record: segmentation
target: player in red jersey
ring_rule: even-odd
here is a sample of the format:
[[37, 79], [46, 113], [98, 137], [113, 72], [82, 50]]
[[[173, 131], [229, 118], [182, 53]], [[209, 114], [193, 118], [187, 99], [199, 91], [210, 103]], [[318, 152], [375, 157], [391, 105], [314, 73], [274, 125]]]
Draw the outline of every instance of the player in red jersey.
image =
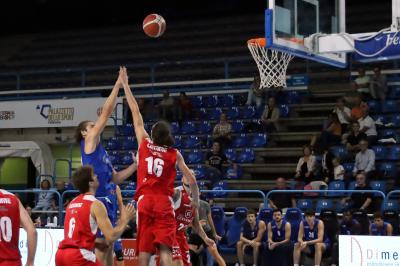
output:
[[174, 181], [176, 177], [176, 165], [188, 179], [189, 184], [192, 197], [192, 203], [196, 208], [199, 203], [199, 194], [195, 176], [191, 173], [179, 151], [173, 148], [174, 141], [168, 124], [164, 122], [158, 122], [152, 126], [151, 139], [144, 128], [143, 120], [137, 103], [132, 93], [128, 83], [128, 79], [126, 68], [123, 68], [124, 75], [122, 75], [121, 79], [129, 107], [132, 113], [133, 122], [136, 136], [139, 147], [138, 151], [137, 188], [135, 196], [135, 200], [137, 200], [138, 231], [137, 235], [139, 258], [139, 265], [144, 266], [149, 264], [151, 254], [155, 254], [158, 248], [160, 252], [160, 260], [163, 265], [172, 265], [172, 257], [171, 250], [175, 240], [175, 222], [172, 198], [174, 193]]
[[120, 237], [129, 221], [133, 218], [135, 213], [133, 205], [129, 204], [123, 208], [120, 214], [120, 218], [115, 228], [113, 228], [107, 214], [107, 211], [103, 203], [98, 200], [94, 197], [99, 183], [97, 177], [93, 172], [92, 166], [83, 166], [76, 170], [72, 177], [72, 181], [75, 188], [79, 190], [81, 194], [71, 201], [66, 210], [66, 214], [64, 224], [64, 239], [59, 245], [55, 261], [57, 266], [84, 266], [94, 265], [99, 266], [103, 264], [96, 258], [94, 251], [95, 245], [96, 234], [98, 226], [103, 233], [106, 241], [111, 243]]
[[29, 266], [34, 266], [34, 259], [36, 251], [37, 239], [37, 232], [29, 215], [17, 197], [8, 191], [0, 189], [0, 266], [22, 266], [19, 248], [19, 234], [20, 224], [26, 230], [28, 243], [28, 255], [26, 265]]
[[183, 186], [175, 188], [174, 200], [174, 204], [176, 224], [176, 240], [175, 244], [173, 248], [173, 264], [176, 266], [191, 266], [189, 247], [186, 237], [185, 233], [188, 226], [192, 225], [193, 231], [199, 235], [203, 239], [205, 243], [209, 246], [215, 245], [215, 243], [212, 239], [208, 238], [201, 225], [198, 216], [196, 209], [192, 206], [191, 202], [190, 193], [190, 187], [188, 183], [187, 178], [183, 175], [182, 182]]

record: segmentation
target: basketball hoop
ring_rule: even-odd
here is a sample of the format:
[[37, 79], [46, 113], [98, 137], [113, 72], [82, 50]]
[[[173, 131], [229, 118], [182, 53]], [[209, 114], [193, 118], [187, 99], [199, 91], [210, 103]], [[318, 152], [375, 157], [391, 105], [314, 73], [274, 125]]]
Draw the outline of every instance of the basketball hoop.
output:
[[286, 73], [289, 62], [295, 57], [291, 54], [284, 52], [265, 47], [266, 43], [265, 38], [257, 38], [248, 40], [247, 44], [250, 51], [257, 65], [260, 75], [260, 88], [279, 87], [286, 87]]

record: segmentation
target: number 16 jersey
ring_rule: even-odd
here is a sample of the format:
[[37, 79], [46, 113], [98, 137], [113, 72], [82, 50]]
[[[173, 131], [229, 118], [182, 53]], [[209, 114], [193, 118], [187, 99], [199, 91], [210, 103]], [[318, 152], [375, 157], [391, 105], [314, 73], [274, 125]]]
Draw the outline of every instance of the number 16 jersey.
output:
[[172, 197], [174, 193], [174, 181], [176, 177], [176, 163], [177, 153], [176, 149], [156, 145], [149, 139], [144, 139], [141, 143], [138, 152], [137, 186], [135, 197], [137, 201], [141, 195], [164, 195]]

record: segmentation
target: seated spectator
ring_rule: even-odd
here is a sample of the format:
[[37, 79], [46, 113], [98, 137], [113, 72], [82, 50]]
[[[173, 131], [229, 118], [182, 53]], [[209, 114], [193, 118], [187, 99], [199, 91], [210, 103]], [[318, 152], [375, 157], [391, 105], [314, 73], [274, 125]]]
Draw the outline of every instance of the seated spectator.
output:
[[[268, 200], [269, 206], [270, 208], [275, 209], [283, 209], [285, 210], [287, 208], [296, 207], [296, 202], [294, 196], [294, 194], [286, 193], [271, 193], [271, 195]], [[276, 179], [276, 184], [274, 189], [272, 190], [289, 190], [291, 189], [287, 185], [286, 179], [282, 177], [280, 177]]]
[[309, 183], [313, 181], [314, 181], [314, 172], [316, 168], [316, 160], [315, 156], [311, 154], [311, 148], [308, 146], [304, 146], [303, 149], [303, 155], [299, 160], [296, 168], [296, 172], [295, 179], [304, 183]]
[[[55, 186], [57, 190], [58, 193], [62, 196], [66, 189], [66, 185], [64, 181], [60, 180], [59, 180], [55, 182]], [[65, 208], [68, 206], [69, 202], [73, 199], [72, 194], [67, 194], [63, 200], [64, 201], [63, 206]], [[52, 203], [52, 209], [54, 210], [58, 210], [59, 206], [59, 203], [58, 198], [53, 198]]]
[[253, 210], [249, 210], [247, 214], [246, 220], [243, 224], [241, 229], [240, 240], [236, 243], [237, 251], [237, 255], [239, 263], [236, 263], [236, 266], [241, 265], [239, 266], [244, 266], [244, 253], [249, 254], [248, 253], [252, 252], [253, 258], [253, 266], [257, 265], [259, 250], [261, 243], [261, 235], [260, 238], [258, 232], [260, 227], [258, 226], [259, 222], [256, 218], [256, 212]]
[[317, 144], [316, 150], [323, 150], [335, 145], [339, 144], [341, 140], [342, 131], [342, 127], [339, 121], [337, 114], [333, 113], [332, 113], [329, 118], [329, 125], [326, 129], [322, 131], [320, 137], [318, 138], [315, 134], [311, 139], [310, 146], [315, 147], [318, 140], [318, 146]]
[[370, 98], [371, 97], [370, 86], [370, 77], [366, 75], [365, 69], [361, 68], [359, 68], [358, 71], [359, 76], [356, 78], [352, 85], [353, 85], [353, 88], [359, 93], [363, 95], [363, 97], [365, 100]]
[[359, 223], [356, 219], [353, 219], [352, 214], [350, 210], [345, 210], [343, 213], [343, 218], [340, 224], [340, 234], [343, 235], [359, 235], [361, 231], [361, 227]]
[[381, 72], [381, 68], [379, 67], [375, 67], [373, 71], [374, 73], [370, 81], [371, 87], [371, 92], [374, 98], [375, 99], [379, 99], [382, 103], [385, 101], [388, 88], [387, 87], [387, 82], [386, 75], [382, 74]]
[[263, 89], [260, 89], [260, 77], [258, 73], [254, 76], [254, 77], [253, 81], [249, 88], [247, 100], [246, 105], [252, 105], [255, 103], [257, 108], [259, 108], [261, 106], [263, 99]]
[[159, 116], [160, 118], [171, 122], [176, 120], [175, 113], [175, 102], [174, 100], [170, 95], [168, 91], [165, 91], [163, 95], [163, 99], [160, 102], [158, 106], [159, 110]]
[[366, 140], [361, 140], [359, 144], [360, 148], [360, 153], [359, 151], [356, 155], [355, 162], [353, 170], [353, 175], [356, 176], [358, 172], [363, 172], [369, 180], [375, 173], [376, 175], [375, 168], [375, 153], [372, 149], [368, 149], [368, 141]]
[[302, 251], [303, 253], [310, 254], [314, 253], [314, 265], [321, 265], [322, 256], [324, 252], [330, 248], [330, 242], [324, 232], [324, 223], [320, 220], [315, 218], [315, 212], [311, 210], [305, 211], [305, 219], [300, 224], [298, 236], [298, 241], [294, 247], [293, 258], [294, 266], [299, 266]]
[[359, 95], [356, 95], [354, 98], [354, 102], [353, 106], [351, 110], [351, 117], [353, 121], [357, 121], [363, 116], [366, 111], [368, 111], [368, 104], [361, 99], [363, 98]]
[[338, 117], [338, 119], [341, 125], [341, 130], [342, 134], [348, 130], [348, 126], [352, 119], [351, 118], [351, 109], [345, 106], [345, 101], [343, 98], [339, 98], [336, 102], [336, 105], [333, 111], [333, 113], [336, 113]]
[[46, 179], [45, 179], [41, 181], [41, 185], [40, 186], [43, 191], [39, 193], [38, 201], [36, 205], [33, 209], [33, 211], [38, 211], [42, 210], [43, 211], [47, 211], [52, 209], [52, 203], [54, 195], [54, 193], [50, 192], [51, 184], [50, 186], [50, 181]]
[[360, 147], [359, 144], [361, 140], [365, 140], [367, 139], [367, 135], [363, 132], [360, 131], [360, 126], [358, 122], [353, 122], [352, 125], [351, 129], [351, 133], [344, 139], [344, 144], [349, 152], [356, 153], [360, 151]]
[[205, 162], [207, 169], [208, 173], [208, 177], [211, 183], [211, 188], [218, 183], [221, 179], [223, 174], [222, 169], [223, 171], [223, 165], [227, 163], [231, 163], [227, 158], [223, 151], [222, 150], [220, 145], [218, 142], [214, 142], [211, 151], [210, 151], [206, 154], [206, 158]]
[[278, 131], [280, 130], [279, 121], [280, 115], [280, 111], [278, 107], [276, 106], [276, 102], [275, 98], [271, 97], [268, 100], [268, 105], [266, 105], [262, 115], [261, 118], [262, 124], [263, 122], [264, 127], [267, 132]]
[[334, 155], [330, 149], [326, 148], [323, 153], [322, 156], [321, 164], [322, 168], [322, 176], [324, 177], [324, 181], [327, 183], [328, 183], [334, 179], [334, 168], [332, 160], [333, 162]]
[[[370, 212], [372, 205], [371, 205], [373, 197], [373, 193], [369, 193], [365, 192], [357, 193], [356, 192], [351, 194], [350, 199], [349, 197], [345, 198], [342, 200], [343, 202], [350, 201], [351, 203], [351, 208], [357, 210], [359, 209], [364, 210]], [[354, 189], [355, 190], [372, 190], [372, 189], [366, 182], [366, 178], [365, 174], [361, 172], [356, 175], [356, 185]]]
[[345, 171], [344, 167], [340, 164], [340, 159], [339, 157], [335, 157], [332, 161], [332, 162], [334, 169], [334, 179], [335, 181], [340, 180], [344, 180]]
[[375, 236], [392, 236], [393, 230], [393, 228], [391, 224], [387, 222], [384, 222], [384, 220], [382, 215], [380, 212], [376, 212], [373, 217], [373, 222], [370, 226], [370, 235]]
[[224, 149], [229, 146], [232, 140], [231, 131], [232, 133], [232, 126], [227, 120], [226, 114], [222, 113], [220, 117], [220, 123], [216, 124], [213, 130], [213, 137], [214, 141], [221, 143], [222, 149]]
[[369, 145], [373, 145], [377, 142], [378, 136], [375, 123], [373, 119], [368, 115], [368, 112], [364, 112], [363, 116], [358, 120], [358, 121], [360, 125], [360, 132], [362, 132], [366, 134]]
[[31, 206], [27, 204], [25, 207], [25, 208], [33, 223], [36, 227], [42, 226], [41, 225], [41, 221], [40, 217], [36, 214], [32, 212], [32, 210]]
[[273, 209], [273, 221], [269, 222], [267, 226], [267, 233], [268, 239], [266, 243], [265, 252], [263, 257], [262, 255], [262, 266], [289, 265], [293, 265], [292, 259], [293, 245], [290, 240], [291, 234], [291, 224], [283, 219], [282, 210], [278, 209]]
[[187, 96], [185, 92], [181, 92], [179, 97], [178, 104], [178, 119], [179, 121], [183, 121], [192, 119], [193, 115], [193, 106], [191, 101]]

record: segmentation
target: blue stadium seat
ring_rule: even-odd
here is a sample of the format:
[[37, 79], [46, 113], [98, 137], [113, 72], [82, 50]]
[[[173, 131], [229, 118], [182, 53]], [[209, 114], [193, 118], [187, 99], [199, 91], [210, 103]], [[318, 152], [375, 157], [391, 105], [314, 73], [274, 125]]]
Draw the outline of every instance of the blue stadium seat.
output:
[[136, 187], [136, 183], [134, 182], [129, 182], [128, 184], [123, 187], [121, 187], [121, 190], [132, 190], [128, 192], [129, 191], [122, 191], [122, 197], [127, 198], [132, 198], [135, 193]]
[[171, 122], [170, 124], [172, 132], [174, 135], [179, 134], [180, 130], [179, 124], [176, 122]]
[[227, 107], [231, 107], [233, 106], [235, 102], [234, 97], [232, 94], [227, 94], [229, 95], [223, 94], [225, 95], [218, 96], [218, 106]]
[[397, 173], [396, 164], [394, 163], [388, 162], [384, 162], [386, 163], [381, 163], [379, 166], [379, 171], [382, 173], [385, 178], [395, 178]]
[[392, 138], [396, 139], [399, 135], [396, 131], [395, 129], [385, 129], [380, 131], [379, 130], [379, 134], [380, 138]]
[[232, 131], [235, 133], [242, 133], [242, 132], [244, 129], [244, 124], [242, 120], [237, 120], [232, 122]]
[[240, 153], [238, 158], [237, 161], [239, 163], [250, 163], [254, 162], [255, 158], [254, 150], [246, 148]]
[[209, 115], [209, 119], [212, 120], [218, 120], [219, 122], [220, 118], [220, 117], [222, 113], [222, 109], [218, 107], [216, 108], [211, 110], [210, 114]]
[[300, 102], [301, 98], [301, 96], [298, 91], [297, 91], [292, 90], [287, 93], [287, 95], [286, 100], [287, 104], [295, 104]]
[[197, 180], [201, 180], [206, 178], [207, 174], [207, 168], [203, 165], [199, 164], [201, 165], [197, 165], [192, 168], [195, 174]]
[[125, 165], [129, 165], [133, 163], [132, 153], [126, 153], [126, 154], [122, 156], [121, 160], [121, 164]]
[[189, 136], [183, 141], [182, 148], [187, 149], [200, 148], [201, 144], [201, 140], [196, 136]]
[[236, 165], [236, 168], [232, 166], [229, 166], [226, 171], [225, 178], [228, 179], [240, 179], [242, 177], [243, 173], [243, 169], [238, 165]]
[[175, 135], [174, 138], [175, 142], [174, 147], [178, 149], [180, 149], [182, 144], [182, 137], [178, 135]]
[[225, 213], [223, 207], [219, 206], [214, 206], [212, 207], [211, 208], [211, 213], [212, 217], [215, 227], [217, 234], [222, 237], [225, 235]]
[[111, 162], [113, 165], [118, 164], [119, 164], [121, 160], [119, 155], [118, 152], [114, 151], [110, 152], [109, 153], [109, 158]]
[[[343, 181], [339, 180], [335, 181], [331, 181], [328, 186], [328, 190], [345, 190], [345, 183]], [[339, 196], [343, 196], [345, 194], [342, 192], [338, 192], [334, 193], [329, 193], [329, 196], [335, 197]]]
[[367, 102], [369, 110], [370, 110], [370, 113], [380, 113], [381, 111], [381, 106], [379, 102], [374, 100], [372, 100]]
[[232, 149], [227, 149], [225, 150], [225, 154], [227, 158], [227, 159], [233, 162], [236, 162], [237, 156], [236, 150]]
[[138, 148], [138, 146], [135, 138], [133, 137], [126, 137], [122, 139], [121, 144], [121, 149], [126, 150], [133, 150]]
[[260, 220], [264, 221], [266, 225], [270, 222], [272, 221], [273, 209], [264, 207], [260, 210], [257, 218]]
[[242, 111], [241, 118], [246, 119], [254, 118], [256, 114], [256, 108], [253, 106], [245, 106]]
[[232, 120], [233, 119], [237, 119], [239, 116], [239, 111], [238, 107], [232, 107], [228, 109], [227, 112], [227, 118]]
[[330, 199], [321, 199], [317, 201], [316, 212], [320, 213], [323, 210], [333, 210], [334, 208], [334, 204], [332, 200]]
[[179, 170], [177, 170], [176, 173], [176, 180], [181, 181], [182, 177], [183, 177], [183, 173]]
[[285, 104], [281, 104], [279, 107], [280, 113], [280, 117], [289, 117], [289, 106]]
[[351, 181], [349, 184], [347, 189], [350, 190], [354, 190], [356, 186], [356, 181]]
[[228, 184], [224, 181], [219, 181], [217, 185], [212, 188], [212, 190], [216, 191], [218, 191], [213, 193], [212, 192], [213, 197], [224, 197], [228, 194], [225, 192], [217, 192], [222, 190], [227, 190], [228, 188]]
[[374, 121], [378, 121], [378, 120], [382, 122], [384, 124], [389, 123], [391, 121], [391, 117], [390, 117], [386, 115], [372, 115], [372, 117]]
[[205, 120], [209, 120], [210, 118], [210, 117], [206, 109], [204, 108], [200, 108], [198, 112], [199, 116], [199, 118]]
[[330, 148], [332, 149], [331, 150], [333, 154], [337, 157], [341, 158], [345, 158], [348, 154], [348, 153], [347, 149], [343, 146], [334, 146]]
[[387, 200], [383, 203], [383, 207], [382, 208], [384, 211], [389, 210], [394, 211], [398, 211], [399, 209], [399, 204], [398, 200]]
[[114, 137], [113, 137], [109, 139], [106, 144], [106, 149], [109, 150], [119, 150], [121, 148], [121, 144], [118, 138]]
[[393, 115], [392, 117], [391, 115], [390, 122], [394, 124], [394, 127], [400, 127], [400, 115]]
[[207, 96], [203, 97], [203, 106], [208, 107], [216, 107], [218, 104], [218, 100], [217, 96], [213, 95], [214, 96]]
[[182, 126], [180, 130], [181, 134], [192, 134], [196, 133], [196, 126], [194, 122], [190, 121], [186, 122], [185, 121], [182, 125]]
[[389, 98], [393, 99], [400, 98], [400, 87], [392, 87], [390, 91], [390, 95]]
[[[372, 189], [372, 190], [376, 190], [380, 191], [384, 193], [386, 193], [386, 182], [384, 181], [371, 181], [370, 180], [369, 185]], [[379, 193], [375, 193], [375, 196], [379, 197], [380, 194]]]
[[192, 106], [196, 108], [198, 108], [202, 107], [202, 96], [197, 96], [192, 98], [191, 97]]
[[391, 113], [398, 112], [399, 110], [399, 102], [394, 100], [386, 100], [383, 104], [382, 108], [382, 112], [387, 113]]
[[263, 134], [259, 133], [261, 134], [257, 134], [251, 139], [250, 143], [250, 147], [265, 147], [267, 144], [267, 135], [265, 134]]
[[301, 210], [297, 208], [288, 208], [285, 215], [285, 220], [289, 222], [291, 225], [291, 236], [290, 238], [292, 243], [294, 243], [298, 242], [298, 233], [301, 221], [303, 219]]
[[351, 205], [352, 205], [351, 201], [345, 201], [344, 203], [338, 202], [336, 205], [336, 212], [342, 212], [346, 210], [350, 210], [351, 209]]
[[133, 136], [134, 132], [133, 125], [131, 124], [127, 124], [125, 125], [117, 126], [116, 129], [118, 135], [125, 136]]
[[389, 150], [388, 154], [388, 158], [386, 159], [396, 161], [400, 160], [400, 146], [398, 145], [394, 145], [396, 146], [393, 146], [387, 149]]
[[236, 136], [233, 141], [232, 143], [232, 147], [237, 148], [242, 148], [248, 146], [248, 141], [249, 143], [248, 136], [245, 134], [241, 134], [237, 136]]
[[191, 164], [198, 164], [203, 162], [203, 155], [201, 151], [196, 149], [186, 154], [185, 155], [185, 159], [186, 163]]
[[201, 121], [197, 129], [197, 130], [199, 134], [207, 134], [211, 132], [212, 132], [213, 128], [210, 122], [206, 121], [202, 121], [202, 123]]
[[346, 173], [352, 173], [352, 172], [354, 168], [354, 163], [343, 163], [342, 165], [344, 168]]
[[297, 201], [297, 208], [298, 208], [303, 211], [307, 210], [308, 209], [312, 209], [313, 207], [312, 200], [308, 199], [301, 199]]
[[372, 149], [375, 153], [375, 159], [378, 160], [385, 160], [386, 158], [386, 154], [388, 153], [388, 149], [387, 151], [386, 147], [382, 146], [373, 146]]

